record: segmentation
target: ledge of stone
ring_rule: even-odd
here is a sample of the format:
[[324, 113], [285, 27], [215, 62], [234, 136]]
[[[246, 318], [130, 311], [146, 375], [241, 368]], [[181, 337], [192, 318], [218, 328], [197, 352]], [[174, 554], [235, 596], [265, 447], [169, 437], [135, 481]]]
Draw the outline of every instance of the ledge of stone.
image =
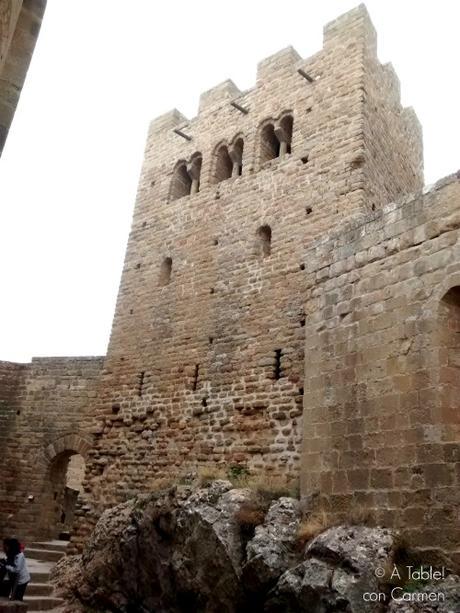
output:
[[11, 601], [6, 598], [0, 598], [0, 613], [25, 613], [28, 611], [28, 607], [26, 603], [22, 602]]

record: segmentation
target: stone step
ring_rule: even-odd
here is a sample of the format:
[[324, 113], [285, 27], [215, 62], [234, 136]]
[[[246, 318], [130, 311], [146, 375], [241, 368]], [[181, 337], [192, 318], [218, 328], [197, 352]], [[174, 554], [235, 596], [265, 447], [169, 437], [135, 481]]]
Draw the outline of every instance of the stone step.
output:
[[0, 613], [25, 613], [29, 610], [25, 603], [10, 601], [6, 598], [0, 597]]
[[59, 561], [65, 554], [63, 551], [59, 551], [43, 549], [26, 548], [24, 552], [26, 557], [32, 559], [40, 561], [44, 561], [55, 562]]
[[50, 572], [48, 571], [35, 571], [33, 572], [29, 569], [32, 581], [39, 584], [43, 584], [49, 581], [50, 577]]
[[27, 595], [32, 596], [47, 596], [51, 595], [53, 590], [52, 586], [48, 583], [44, 582], [39, 582], [31, 581], [27, 588]]
[[52, 562], [45, 562], [28, 558], [27, 563], [28, 569], [31, 575], [32, 582], [37, 583], [44, 583], [48, 582], [50, 575], [51, 570], [53, 569], [55, 564]]
[[63, 604], [63, 599], [58, 598], [54, 597], [34, 596], [28, 596], [26, 591], [26, 594], [24, 598], [24, 602], [28, 605], [28, 609], [29, 613], [36, 611], [50, 611], [55, 608]]
[[33, 549], [38, 549], [42, 550], [44, 549], [50, 551], [56, 551], [65, 552], [69, 543], [68, 541], [56, 540], [49, 541], [34, 541], [27, 546]]

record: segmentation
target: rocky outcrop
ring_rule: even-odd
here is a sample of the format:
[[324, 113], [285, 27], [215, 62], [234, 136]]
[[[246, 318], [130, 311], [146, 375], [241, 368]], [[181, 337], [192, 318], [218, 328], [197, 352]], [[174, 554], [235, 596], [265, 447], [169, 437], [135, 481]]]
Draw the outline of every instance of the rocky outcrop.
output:
[[426, 584], [418, 589], [413, 591], [404, 593], [399, 589], [393, 590], [392, 599], [387, 613], [458, 613], [460, 610], [460, 577], [457, 575], [450, 575], [445, 580]]
[[379, 610], [375, 602], [366, 602], [362, 595], [367, 592], [380, 593], [379, 583], [375, 573], [376, 568], [385, 568], [392, 560], [394, 539], [392, 533], [385, 529], [360, 526], [339, 526], [331, 528], [318, 536], [306, 547], [305, 555], [307, 559], [281, 576], [267, 604], [267, 611], [348, 611], [370, 613]]
[[[381, 586], [376, 576], [376, 568], [388, 568], [393, 562], [395, 544], [393, 532], [385, 529], [360, 526], [338, 526], [329, 528], [305, 545], [299, 543], [298, 535], [302, 516], [299, 501], [287, 497], [271, 500], [248, 488], [234, 488], [230, 482], [221, 480], [197, 490], [183, 486], [128, 501], [103, 514], [82, 555], [64, 558], [57, 566], [54, 581], [59, 593], [67, 600], [67, 612], [202, 612], [243, 613], [247, 611], [325, 613], [344, 611], [351, 613], [371, 613], [388, 610], [390, 599], [377, 603], [363, 599], [363, 593], [370, 592], [389, 594], [390, 586]], [[410, 613], [428, 610], [415, 608], [406, 610]], [[439, 613], [450, 609], [432, 609]]]
[[246, 589], [256, 594], [266, 590], [274, 585], [282, 573], [298, 561], [299, 557], [299, 548], [297, 536], [301, 517], [299, 502], [291, 498], [282, 497], [271, 505], [262, 524], [256, 527], [254, 536], [248, 543], [246, 549], [246, 562], [243, 567], [243, 577]]

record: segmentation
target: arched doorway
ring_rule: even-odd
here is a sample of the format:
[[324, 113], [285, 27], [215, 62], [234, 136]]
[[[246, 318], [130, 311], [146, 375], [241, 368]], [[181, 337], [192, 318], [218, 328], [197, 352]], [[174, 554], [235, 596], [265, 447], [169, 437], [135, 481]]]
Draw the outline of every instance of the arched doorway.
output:
[[82, 491], [82, 487], [85, 471], [85, 461], [82, 455], [73, 451], [66, 450], [57, 454], [50, 463], [42, 497], [43, 519], [50, 537], [58, 537], [65, 538], [69, 536], [72, 528], [77, 501]]
[[72, 530], [77, 502], [81, 497], [83, 490], [83, 482], [85, 474], [85, 460], [91, 445], [89, 441], [76, 433], [70, 433], [57, 439], [46, 447], [45, 452], [46, 463], [45, 476], [39, 499], [40, 509], [40, 534], [49, 538], [69, 538]]
[[439, 418], [443, 428], [443, 441], [449, 443], [460, 443], [460, 285], [457, 285], [448, 290], [441, 299], [439, 307], [439, 382], [441, 407]]

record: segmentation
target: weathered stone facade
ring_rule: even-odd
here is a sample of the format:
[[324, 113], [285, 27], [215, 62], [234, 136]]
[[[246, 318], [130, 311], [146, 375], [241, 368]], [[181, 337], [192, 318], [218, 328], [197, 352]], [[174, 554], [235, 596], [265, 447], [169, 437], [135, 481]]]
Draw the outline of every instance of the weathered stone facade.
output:
[[451, 550], [460, 566], [460, 392], [460, 177], [455, 175], [439, 182], [429, 190], [406, 198], [349, 223], [317, 243], [310, 252], [306, 269], [310, 287], [307, 300], [304, 423], [302, 477], [302, 492], [316, 497], [315, 504], [344, 519], [350, 506], [357, 503], [371, 510], [379, 523], [405, 529], [411, 542], [425, 548]]
[[77, 453], [85, 459], [91, 443], [91, 413], [94, 407], [97, 380], [102, 366], [103, 358], [36, 358], [29, 364], [14, 364], [0, 361], [0, 532], [14, 532], [22, 535], [53, 537], [60, 531], [68, 528], [68, 518], [63, 517], [70, 493], [66, 489], [66, 473], [70, 458]]
[[0, 156], [2, 151], [16, 108], [37, 39], [46, 5], [46, 0], [0, 0]]
[[[97, 358], [83, 378], [78, 399], [78, 426], [71, 421], [86, 450], [86, 474], [73, 537], [78, 548], [104, 509], [151, 488], [159, 478], [184, 475], [205, 465], [301, 481], [301, 492], [313, 508], [322, 507], [331, 517], [344, 519], [351, 508], [361, 504], [383, 525], [408, 528], [412, 540], [421, 546], [436, 544], [455, 558], [458, 542], [459, 436], [457, 378], [459, 365], [460, 260], [458, 233], [460, 206], [458, 177], [447, 178], [424, 195], [421, 128], [412, 110], [400, 107], [399, 83], [390, 64], [380, 65], [376, 52], [376, 35], [363, 5], [325, 26], [323, 49], [305, 61], [290, 47], [259, 63], [255, 88], [241, 93], [230, 80], [201, 95], [198, 116], [190, 121], [174, 110], [151, 123], [108, 352], [103, 365]], [[14, 432], [27, 435], [16, 411], [25, 398], [41, 420], [57, 421], [46, 404], [37, 407], [22, 390], [31, 367], [5, 364], [3, 389], [10, 434], [4, 446], [9, 457]], [[52, 448], [47, 423], [42, 423], [41, 438], [28, 458], [44, 457]], [[52, 366], [40, 360], [40, 374], [30, 374], [30, 383], [35, 391]], [[62, 371], [41, 397], [59, 406], [53, 390], [61, 384]], [[10, 485], [10, 504], [18, 506], [23, 498], [17, 498]], [[28, 506], [15, 525], [24, 530]], [[26, 469], [17, 472], [22, 484], [28, 482]], [[48, 508], [46, 495], [35, 508]], [[73, 370], [72, 381], [78, 386], [78, 372]], [[68, 423], [59, 433], [68, 437]]]
[[400, 107], [398, 82], [391, 66], [378, 63], [375, 32], [364, 8], [359, 7], [325, 27], [323, 50], [303, 61], [291, 47], [259, 63], [255, 89], [242, 93], [229, 81], [202, 95], [198, 116], [189, 122], [175, 110], [151, 123], [108, 354], [98, 390], [98, 407], [94, 426], [95, 442], [90, 452], [85, 484], [87, 501], [80, 513], [77, 540], [81, 539], [105, 507], [150, 488], [157, 479], [211, 465], [297, 479], [300, 473], [305, 360], [304, 345], [309, 313], [312, 245], [348, 219], [378, 211], [389, 202], [423, 186], [421, 130], [412, 110]]

